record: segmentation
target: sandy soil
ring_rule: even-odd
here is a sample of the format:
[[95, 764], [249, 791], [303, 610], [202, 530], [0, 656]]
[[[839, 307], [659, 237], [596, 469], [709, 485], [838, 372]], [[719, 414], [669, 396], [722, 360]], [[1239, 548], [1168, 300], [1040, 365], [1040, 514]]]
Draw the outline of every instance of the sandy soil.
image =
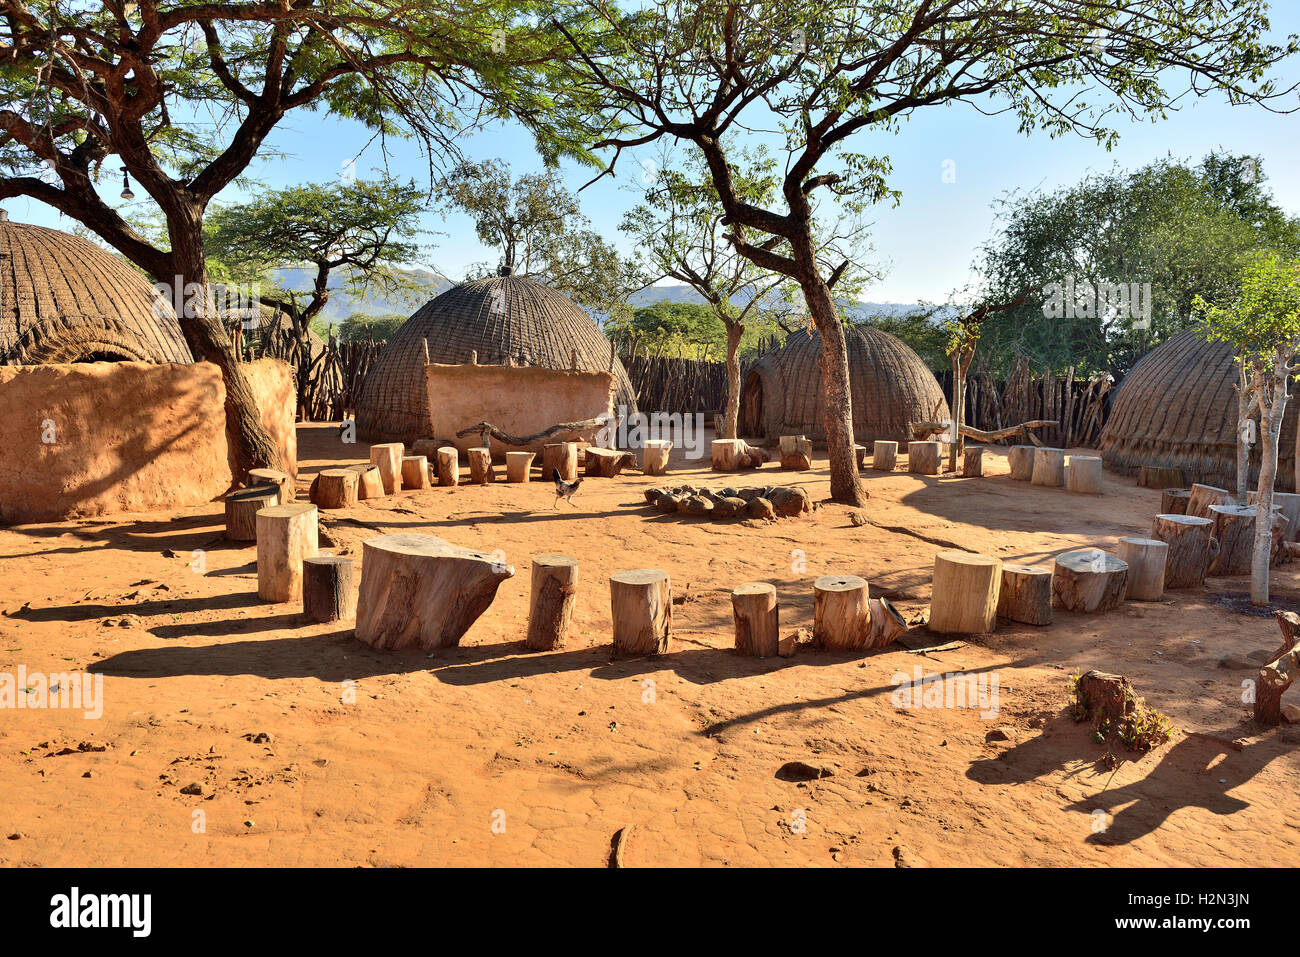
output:
[[[1074, 546], [1112, 546], [1119, 536], [1147, 532], [1160, 495], [1109, 474], [1100, 499], [1009, 482], [1003, 455], [992, 453], [982, 481], [866, 472], [872, 526], [851, 527], [848, 508], [827, 503], [808, 517], [760, 525], [664, 517], [642, 506], [642, 489], [663, 481], [635, 475], [585, 482], [572, 508], [553, 509], [549, 483], [414, 491], [322, 517], [335, 551], [360, 557], [360, 542], [377, 530], [423, 531], [487, 551], [502, 549], [518, 571], [458, 648], [434, 655], [373, 653], [336, 625], [304, 625], [297, 607], [258, 601], [253, 549], [224, 542], [220, 506], [0, 530], [0, 672], [94, 670], [106, 675], [103, 719], [64, 710], [0, 711], [0, 863], [11, 865], [606, 865], [615, 833], [628, 827], [627, 865], [1294, 865], [1300, 857], [1294, 802], [1300, 728], [1254, 729], [1240, 691], [1251, 670], [1219, 666], [1225, 656], [1261, 655], [1280, 644], [1274, 621], [1231, 612], [1213, 600], [1246, 587], [1239, 578], [1095, 617], [1059, 613], [1052, 627], [1006, 625], [955, 650], [921, 654], [895, 648], [862, 656], [801, 650], [794, 659], [748, 660], [733, 655], [729, 593], [735, 583], [762, 578], [778, 585], [783, 633], [812, 623], [811, 580], [829, 572], [859, 573], [913, 616], [926, 610], [933, 555], [943, 541], [1031, 564]], [[1179, 728], [1169, 745], [1108, 770], [1089, 732], [1066, 716], [1068, 674], [1089, 667], [1122, 673]], [[672, 653], [656, 660], [610, 662], [608, 574], [647, 565], [671, 572], [676, 599]], [[582, 559], [576, 638], [559, 653], [523, 652], [531, 553], [564, 551]], [[974, 709], [895, 709], [893, 675], [961, 671], [999, 677], [999, 714], [987, 719]], [[320, 467], [361, 457], [326, 427], [301, 428], [302, 490]], [[1299, 565], [1278, 569], [1275, 597], [1289, 603], [1300, 597]], [[829, 495], [824, 460], [797, 477], [819, 502]], [[797, 760], [834, 772], [818, 780], [788, 780], [779, 770]], [[726, 485], [726, 479], [678, 461], [674, 481]]]

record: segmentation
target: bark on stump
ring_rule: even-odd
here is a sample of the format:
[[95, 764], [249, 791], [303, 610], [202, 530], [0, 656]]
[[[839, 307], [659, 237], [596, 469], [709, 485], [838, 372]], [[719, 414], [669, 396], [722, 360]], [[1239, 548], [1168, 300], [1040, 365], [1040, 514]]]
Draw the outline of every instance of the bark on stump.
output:
[[318, 553], [318, 512], [316, 506], [308, 503], [274, 505], [257, 512], [257, 552], [258, 594], [261, 599], [271, 602], [286, 602], [300, 600], [302, 592], [302, 568], [304, 559]]
[[935, 555], [929, 628], [934, 632], [942, 634], [980, 634], [994, 632], [1002, 577], [1002, 561], [994, 557], [958, 551], [941, 551]]
[[495, 482], [495, 473], [491, 458], [490, 448], [482, 447], [468, 449], [467, 456], [471, 474], [471, 481], [476, 484], [483, 485]]
[[814, 642], [827, 650], [861, 650], [870, 647], [871, 635], [871, 611], [867, 581], [856, 575], [828, 575], [817, 578], [814, 583]]
[[610, 579], [613, 644], [616, 657], [643, 657], [663, 654], [668, 651], [671, 631], [672, 607], [670, 578], [666, 572], [655, 569], [639, 569], [613, 574]]
[[[659, 439], [661, 440], [648, 440], [644, 441], [642, 472], [646, 475], [658, 476], [666, 474], [669, 460], [669, 455], [673, 446], [672, 441]], [[576, 457], [575, 459], [575, 472], [576, 470]]]
[[1254, 709], [1255, 720], [1264, 725], [1278, 725], [1281, 720], [1281, 698], [1300, 672], [1300, 616], [1290, 612], [1275, 611], [1275, 615], [1283, 636], [1283, 643], [1270, 662], [1261, 669], [1258, 676]]
[[382, 498], [385, 493], [381, 474], [376, 466], [368, 464], [359, 464], [348, 467], [358, 475], [358, 500], [364, 500]]
[[314, 502], [322, 509], [333, 509], [351, 507], [357, 505], [359, 476], [357, 472], [349, 468], [334, 468], [322, 470], [319, 474]]
[[267, 468], [255, 468], [248, 471], [248, 487], [254, 487], [268, 485], [274, 485], [279, 491], [279, 500], [276, 504], [284, 504], [291, 503], [295, 497], [295, 491], [293, 482], [283, 471]]
[[1080, 493], [1097, 495], [1102, 494], [1102, 458], [1093, 456], [1071, 456], [1067, 467], [1066, 486], [1068, 490]]
[[1031, 481], [1033, 470], [1035, 446], [1013, 446], [1008, 451], [1008, 460], [1010, 471], [1010, 479], [1018, 481]]
[[235, 491], [225, 497], [225, 537], [232, 541], [255, 541], [257, 536], [257, 527], [256, 514], [262, 509], [280, 504], [280, 490], [272, 485], [259, 485]]
[[1036, 448], [1034, 452], [1031, 479], [1031, 484], [1049, 487], [1063, 487], [1065, 483], [1065, 449], [1053, 448]]
[[[620, 474], [625, 467], [636, 465], [636, 458], [634, 453], [602, 448], [591, 447], [587, 449], [585, 465], [585, 475], [595, 477], [613, 478]], [[550, 473], [544, 473], [544, 478], [551, 478]]]
[[1017, 622], [1039, 626], [1052, 624], [1053, 619], [1052, 596], [1052, 569], [1042, 566], [1032, 566], [1017, 564], [1003, 564], [1002, 575], [997, 610], [998, 616]]
[[714, 439], [711, 444], [711, 465], [713, 471], [724, 472], [736, 472], [748, 463], [747, 456], [747, 446], [743, 439]]
[[1209, 517], [1213, 523], [1211, 533], [1218, 544], [1218, 550], [1209, 563], [1207, 575], [1212, 577], [1250, 575], [1254, 543], [1256, 519], [1256, 506], [1240, 506], [1233, 504], [1215, 505], [1209, 506]]
[[1190, 490], [1183, 488], [1167, 488], [1162, 493], [1160, 514], [1186, 514], [1190, 496]]
[[740, 655], [764, 658], [777, 656], [779, 651], [779, 606], [775, 586], [766, 582], [748, 582], [738, 586], [733, 590], [732, 597], [735, 644], [735, 650]]
[[437, 537], [422, 534], [400, 533], [374, 536], [363, 543], [362, 573], [357, 605], [356, 637], [364, 643], [380, 650], [395, 650], [417, 646], [427, 651], [456, 646], [464, 634], [491, 604], [502, 581], [514, 576], [514, 567], [494, 561], [490, 555], [451, 544]]
[[984, 465], [983, 461], [984, 447], [968, 447], [964, 449], [962, 473], [964, 477], [982, 477], [984, 473]]
[[910, 630], [901, 613], [885, 598], [876, 599], [869, 599], [868, 603], [871, 617], [871, 627], [868, 648], [883, 648], [893, 643]]
[[930, 475], [938, 475], [941, 471], [941, 444], [937, 441], [913, 441], [908, 443], [908, 472], [912, 473]]
[[898, 441], [876, 440], [873, 446], [872, 469], [883, 471], [893, 471], [896, 466]]
[[1227, 504], [1234, 504], [1233, 495], [1225, 489], [1197, 483], [1191, 486], [1188, 506], [1185, 514], [1196, 517], [1205, 518], [1211, 518], [1210, 507], [1214, 505]]
[[1124, 600], [1127, 589], [1128, 565], [1117, 557], [1099, 549], [1090, 549], [1067, 552], [1057, 557], [1053, 577], [1053, 593], [1055, 606], [1078, 613], [1101, 613], [1118, 607]]
[[1212, 521], [1207, 518], [1181, 514], [1158, 514], [1153, 521], [1151, 538], [1167, 543], [1169, 547], [1166, 558], [1165, 589], [1203, 587], [1209, 564], [1218, 547], [1211, 538]]
[[536, 453], [518, 451], [506, 453], [506, 481], [513, 483], [528, 483], [530, 480], [532, 464]]
[[576, 592], [579, 563], [577, 558], [559, 554], [541, 554], [533, 557], [528, 630], [525, 639], [525, 646], [531, 650], [557, 650], [565, 646], [576, 600]]
[[1126, 593], [1127, 600], [1146, 601], [1159, 601], [1164, 595], [1167, 557], [1169, 550], [1168, 544], [1157, 539], [1126, 537], [1120, 539], [1117, 549], [1117, 556], [1129, 566]]
[[[453, 446], [445, 446], [438, 449], [436, 456], [438, 485], [444, 487], [454, 487], [458, 485], [460, 477], [459, 458], [459, 450]], [[405, 483], [405, 465], [404, 467], [404, 485]], [[427, 475], [427, 468], [424, 473]]]
[[385, 493], [389, 495], [401, 490], [402, 486], [401, 474], [402, 460], [405, 451], [403, 443], [383, 443], [370, 446], [370, 462], [379, 469]]
[[1139, 487], [1160, 488], [1183, 487], [1186, 483], [1186, 477], [1182, 469], [1178, 468], [1151, 466], [1143, 466], [1139, 468], [1137, 483]]
[[542, 477], [546, 479], [553, 479], [553, 470], [559, 470], [562, 481], [569, 482], [576, 480], [578, 476], [577, 451], [577, 442], [563, 442], [561, 443], [550, 443], [543, 446], [542, 461]]
[[348, 557], [317, 555], [303, 559], [303, 579], [302, 590], [305, 616], [316, 622], [346, 621], [354, 617], [356, 610], [356, 596], [353, 560]]

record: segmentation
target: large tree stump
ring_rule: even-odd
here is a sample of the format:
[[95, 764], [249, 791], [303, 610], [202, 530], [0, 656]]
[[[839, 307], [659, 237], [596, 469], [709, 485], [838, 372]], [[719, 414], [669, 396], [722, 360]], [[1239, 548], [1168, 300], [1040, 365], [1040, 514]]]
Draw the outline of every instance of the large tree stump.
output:
[[384, 488], [381, 474], [376, 466], [369, 464], [358, 464], [347, 467], [358, 474], [357, 493], [358, 500], [376, 499], [384, 496]]
[[383, 482], [385, 494], [391, 495], [402, 489], [401, 473], [403, 456], [405, 451], [403, 443], [378, 443], [370, 447], [370, 462], [378, 468]]
[[994, 632], [1002, 575], [1002, 561], [994, 557], [959, 551], [941, 551], [935, 555], [929, 628], [939, 634], [981, 634]]
[[1197, 483], [1191, 486], [1188, 506], [1185, 514], [1195, 517], [1211, 518], [1210, 509], [1211, 505], [1234, 504], [1233, 495], [1225, 489]]
[[1183, 488], [1169, 488], [1162, 491], [1160, 514], [1185, 514], [1189, 503], [1190, 495], [1190, 490]]
[[1281, 698], [1300, 672], [1300, 617], [1291, 612], [1275, 611], [1275, 616], [1283, 636], [1283, 643], [1270, 662], [1261, 669], [1258, 675], [1254, 708], [1255, 720], [1264, 725], [1278, 725], [1281, 720]]
[[263, 600], [271, 602], [286, 602], [300, 600], [302, 592], [302, 560], [318, 553], [318, 512], [316, 506], [308, 503], [295, 503], [267, 507], [257, 512], [257, 552], [258, 594]]
[[1099, 549], [1090, 549], [1063, 553], [1057, 557], [1053, 577], [1053, 593], [1055, 606], [1079, 613], [1101, 613], [1118, 607], [1124, 600], [1127, 588], [1128, 565], [1117, 557]]
[[869, 589], [867, 581], [855, 575], [828, 575], [817, 578], [814, 583], [814, 642], [829, 650], [859, 650], [869, 648], [871, 639], [871, 610], [869, 600]]
[[984, 447], [980, 446], [972, 446], [964, 448], [962, 473], [963, 477], [982, 477], [984, 473], [984, 465], [983, 461]]
[[663, 571], [655, 569], [640, 569], [617, 573], [611, 576], [610, 581], [614, 652], [616, 657], [640, 657], [665, 654], [669, 647], [672, 614], [670, 575]]
[[285, 472], [268, 468], [255, 468], [248, 471], [248, 487], [272, 485], [278, 489], [279, 500], [276, 504], [285, 504], [293, 502], [295, 495], [294, 483]]
[[1256, 506], [1240, 506], [1233, 504], [1217, 504], [1209, 506], [1209, 517], [1213, 523], [1211, 533], [1218, 544], [1218, 553], [1212, 557], [1207, 570], [1207, 575], [1212, 577], [1250, 575], [1254, 544], [1256, 517]]
[[1044, 447], [1034, 449], [1031, 484], [1049, 487], [1061, 487], [1065, 485], [1065, 449]]
[[711, 464], [713, 471], [724, 472], [734, 472], [738, 471], [747, 464], [747, 444], [742, 439], [714, 439], [711, 444]]
[[[620, 474], [625, 467], [635, 467], [636, 463], [635, 453], [595, 447], [588, 447], [585, 464], [585, 475], [594, 477], [613, 478]], [[548, 472], [543, 476], [548, 479], [553, 478]]]
[[901, 614], [888, 599], [882, 597], [878, 599], [868, 599], [871, 623], [868, 648], [883, 648], [893, 643], [909, 631], [907, 623]]
[[[1273, 503], [1287, 519], [1287, 526], [1283, 534], [1283, 541], [1300, 541], [1300, 494], [1274, 491], [1273, 496]], [[1258, 491], [1250, 491], [1248, 495], [1248, 504], [1256, 504], [1258, 500]]]
[[1008, 460], [1010, 471], [1010, 479], [1018, 481], [1031, 481], [1036, 447], [1023, 445], [1011, 447], [1008, 451]]
[[513, 483], [526, 483], [530, 482], [532, 464], [536, 453], [520, 451], [506, 452], [506, 481]]
[[323, 470], [319, 473], [314, 502], [322, 509], [333, 509], [351, 507], [357, 505], [359, 476], [357, 472], [349, 468], [332, 468]]
[[[454, 487], [458, 485], [460, 477], [459, 458], [459, 449], [453, 446], [445, 446], [439, 448], [436, 454], [438, 485], [442, 487]], [[404, 485], [405, 483], [405, 465], [404, 467]]]
[[364, 643], [381, 650], [396, 650], [416, 646], [428, 651], [457, 645], [464, 634], [491, 604], [502, 581], [514, 576], [514, 567], [495, 561], [487, 554], [451, 544], [439, 538], [423, 534], [399, 533], [374, 536], [363, 543], [362, 573], [357, 605], [356, 637]]
[[1165, 586], [1166, 566], [1169, 547], [1167, 543], [1157, 539], [1125, 537], [1119, 540], [1117, 555], [1129, 567], [1125, 597], [1129, 600], [1144, 601], [1158, 601], [1163, 597]]
[[1167, 718], [1147, 706], [1126, 677], [1095, 671], [1084, 672], [1078, 679], [1075, 688], [1075, 719], [1081, 721], [1086, 720], [1107, 744], [1119, 740], [1128, 750], [1145, 751], [1168, 741], [1170, 726]]
[[557, 650], [565, 646], [576, 600], [576, 590], [579, 564], [578, 559], [558, 554], [542, 554], [533, 557], [528, 630], [525, 639], [525, 646], [532, 650]]
[[908, 445], [908, 473], [931, 475], [938, 475], [941, 471], [941, 459], [942, 446], [938, 441], [910, 441]]
[[471, 481], [476, 484], [483, 485], [495, 482], [495, 472], [492, 462], [490, 449], [485, 447], [476, 447], [468, 450], [467, 456], [471, 474]]
[[1067, 468], [1066, 483], [1067, 490], [1088, 494], [1102, 494], [1102, 460], [1099, 456], [1070, 456]]
[[563, 481], [572, 483], [578, 476], [578, 447], [576, 442], [564, 442], [560, 443], [550, 443], [543, 446], [541, 469], [543, 477], [549, 479], [553, 478], [553, 470], [558, 470]]
[[733, 616], [736, 652], [741, 655], [764, 658], [777, 656], [779, 649], [779, 606], [775, 586], [766, 582], [749, 582], [737, 586], [732, 593]]
[[1183, 487], [1186, 483], [1186, 476], [1182, 469], [1169, 467], [1147, 466], [1139, 467], [1137, 483], [1138, 487], [1161, 488]]
[[303, 559], [303, 579], [302, 590], [305, 616], [316, 622], [344, 621], [354, 617], [356, 610], [356, 596], [353, 560], [348, 557], [317, 555]]
[[1040, 626], [1052, 624], [1053, 619], [1052, 596], [1052, 570], [1046, 567], [1017, 564], [1003, 564], [997, 610], [998, 616], [1017, 622]]
[[232, 492], [225, 497], [225, 537], [232, 541], [256, 541], [257, 529], [256, 515], [261, 509], [274, 506], [280, 503], [280, 491], [275, 485], [258, 485]]
[[642, 470], [643, 474], [654, 476], [666, 474], [671, 450], [674, 446], [671, 441], [664, 439], [651, 439], [644, 441]]
[[1212, 557], [1217, 551], [1217, 545], [1211, 536], [1213, 522], [1208, 518], [1179, 514], [1158, 514], [1153, 521], [1151, 538], [1167, 543], [1169, 547], [1166, 558], [1165, 589], [1202, 587]]
[[876, 440], [873, 445], [872, 469], [883, 471], [893, 471], [896, 466], [898, 441]]

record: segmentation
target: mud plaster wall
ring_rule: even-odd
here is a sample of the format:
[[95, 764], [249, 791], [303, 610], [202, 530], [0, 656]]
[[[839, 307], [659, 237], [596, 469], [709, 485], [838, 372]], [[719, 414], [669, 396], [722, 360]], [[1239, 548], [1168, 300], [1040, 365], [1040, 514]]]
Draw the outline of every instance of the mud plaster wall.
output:
[[[507, 366], [460, 364], [430, 364], [425, 367], [434, 437], [453, 441], [461, 451], [482, 445], [479, 433], [456, 439], [456, 431], [485, 421], [514, 436], [526, 436], [562, 422], [576, 422], [612, 414], [614, 381], [608, 372], [560, 371], [531, 366]], [[499, 460], [507, 451], [526, 450], [540, 453], [544, 444], [565, 441], [582, 441], [593, 443], [598, 427], [576, 432], [563, 432], [526, 446], [508, 446], [492, 438], [493, 457]]]
[[[222, 495], [231, 485], [224, 412], [225, 390], [219, 368], [212, 363], [166, 364], [122, 362], [0, 367], [0, 522], [12, 524], [201, 504]], [[294, 395], [288, 365], [275, 359], [245, 364], [263, 419], [290, 469], [297, 473]]]

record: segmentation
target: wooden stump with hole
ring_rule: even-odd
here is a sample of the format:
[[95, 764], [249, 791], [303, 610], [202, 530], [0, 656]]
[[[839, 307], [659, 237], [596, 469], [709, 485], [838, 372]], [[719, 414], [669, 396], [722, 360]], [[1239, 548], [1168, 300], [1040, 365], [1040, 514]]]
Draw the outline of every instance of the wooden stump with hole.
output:
[[[594, 477], [613, 478], [620, 474], [625, 467], [635, 467], [636, 461], [635, 453], [603, 448], [591, 447], [587, 449], [585, 468], [585, 475]], [[548, 473], [545, 478], [552, 478]]]
[[1217, 547], [1211, 536], [1213, 522], [1207, 518], [1173, 513], [1156, 515], [1153, 521], [1151, 538], [1164, 542], [1169, 546], [1166, 556], [1165, 589], [1203, 587], [1208, 567]]
[[345, 621], [354, 617], [356, 610], [356, 594], [353, 560], [348, 557], [318, 555], [304, 558], [302, 591], [305, 617], [317, 622]]
[[1070, 456], [1067, 466], [1066, 485], [1068, 490], [1080, 493], [1097, 495], [1102, 494], [1102, 458], [1093, 456], [1076, 456]]
[[1182, 487], [1186, 485], [1186, 476], [1182, 469], [1178, 468], [1154, 466], [1141, 466], [1138, 472], [1137, 486], [1142, 487], [1165, 489], [1164, 488]]
[[257, 512], [257, 554], [258, 594], [261, 599], [271, 602], [286, 602], [300, 600], [302, 592], [303, 559], [316, 555], [318, 551], [318, 511], [315, 505], [307, 503], [294, 503], [267, 507]]
[[1190, 490], [1183, 488], [1168, 488], [1162, 491], [1160, 514], [1186, 514], [1190, 496]]
[[248, 471], [248, 487], [255, 487], [269, 485], [275, 486], [278, 491], [279, 501], [275, 504], [285, 504], [293, 502], [295, 495], [294, 483], [285, 472], [268, 468], [255, 468]]
[[1128, 565], [1126, 596], [1127, 600], [1144, 601], [1160, 601], [1164, 596], [1167, 556], [1169, 549], [1168, 544], [1157, 539], [1126, 537], [1120, 539], [1117, 548], [1117, 556]]
[[1003, 564], [997, 610], [997, 615], [1015, 622], [1040, 626], [1052, 624], [1053, 619], [1052, 590], [1052, 571], [1049, 567], [1017, 564]]
[[766, 582], [748, 582], [737, 586], [732, 593], [733, 619], [736, 652], [741, 655], [764, 658], [777, 656], [779, 649], [779, 606], [775, 586]]
[[1208, 577], [1250, 575], [1256, 523], [1256, 507], [1231, 504], [1210, 505], [1208, 517], [1212, 523], [1211, 535], [1218, 542], [1218, 552], [1212, 557], [1207, 570]]
[[868, 648], [882, 648], [891, 644], [907, 633], [909, 629], [906, 621], [897, 609], [888, 599], [882, 597], [878, 599], [868, 599], [871, 623]]
[[1214, 505], [1228, 505], [1235, 504], [1232, 494], [1225, 489], [1198, 483], [1191, 486], [1188, 506], [1185, 514], [1195, 517], [1206, 518], [1211, 518], [1210, 507]]
[[713, 471], [724, 472], [737, 472], [747, 463], [747, 445], [743, 439], [714, 439], [711, 444], [711, 466]]
[[359, 500], [358, 495], [359, 474], [351, 468], [332, 468], [323, 470], [319, 473], [315, 501], [321, 509], [335, 509], [355, 506]]
[[275, 485], [258, 485], [232, 492], [225, 497], [225, 537], [232, 541], [255, 541], [257, 536], [257, 526], [256, 515], [262, 509], [280, 504], [280, 491]]
[[994, 632], [1002, 577], [1003, 562], [995, 557], [959, 551], [941, 551], [935, 554], [929, 627], [931, 631], [942, 634], [981, 634]]
[[1063, 487], [1065, 483], [1065, 450], [1058, 448], [1036, 448], [1034, 451], [1031, 478], [1031, 484], [1049, 487]]
[[1271, 726], [1281, 723], [1281, 698], [1300, 672], [1300, 617], [1291, 612], [1275, 611], [1275, 616], [1283, 636], [1282, 648], [1273, 653], [1272, 660], [1259, 670], [1253, 716], [1261, 724]]
[[871, 613], [868, 582], [856, 575], [828, 575], [817, 578], [814, 583], [814, 642], [824, 648], [838, 651], [867, 649], [871, 640]]
[[941, 443], [937, 441], [927, 440], [925, 441], [913, 441], [908, 443], [908, 473], [931, 475], [937, 475], [941, 473], [942, 451]]
[[491, 449], [484, 447], [476, 447], [468, 450], [467, 455], [471, 476], [471, 481], [476, 484], [483, 485], [495, 482], [495, 472], [491, 457]]
[[376, 466], [369, 464], [360, 464], [347, 467], [358, 474], [357, 495], [359, 501], [381, 498], [385, 495], [381, 474]]
[[362, 573], [357, 603], [356, 637], [369, 646], [383, 650], [396, 650], [418, 646], [427, 651], [456, 646], [466, 632], [491, 604], [501, 583], [514, 575], [514, 568], [484, 553], [454, 545], [426, 534], [400, 533], [373, 536], [363, 543]]
[[671, 631], [672, 609], [670, 577], [665, 571], [654, 569], [637, 569], [618, 573], [610, 576], [611, 606], [613, 629], [613, 644], [616, 657], [643, 657], [663, 654], [668, 651]]
[[574, 611], [579, 564], [578, 559], [558, 554], [542, 554], [533, 557], [528, 630], [525, 639], [525, 646], [531, 650], [558, 650], [565, 646]]
[[[438, 486], [443, 487], [456, 487], [460, 482], [459, 449], [453, 446], [443, 446], [438, 449], [436, 454]], [[405, 483], [405, 470], [404, 472], [404, 485]]]
[[1099, 549], [1088, 549], [1063, 553], [1056, 558], [1053, 576], [1053, 593], [1055, 606], [1077, 613], [1102, 613], [1118, 607], [1124, 600], [1127, 589], [1128, 565], [1117, 557]]
[[506, 481], [513, 483], [526, 483], [530, 482], [532, 464], [536, 453], [519, 451], [506, 453]]
[[1008, 451], [1008, 460], [1011, 479], [1017, 481], [1032, 481], [1035, 446], [1012, 446]]
[[578, 476], [578, 447], [576, 442], [562, 442], [543, 445], [542, 462], [542, 478], [549, 480], [553, 479], [553, 471], [558, 469], [562, 481], [573, 482]]
[[665, 439], [645, 439], [642, 455], [642, 472], [646, 475], [657, 476], [666, 474], [668, 468], [669, 456], [674, 443]]
[[963, 453], [963, 462], [962, 473], [964, 477], [982, 477], [984, 473], [984, 447], [980, 446], [966, 447]]
[[385, 493], [391, 495], [402, 489], [401, 473], [402, 463], [405, 449], [403, 443], [382, 443], [371, 446], [369, 451], [371, 463], [379, 469]]
[[872, 469], [883, 471], [893, 471], [896, 465], [898, 446], [898, 441], [876, 440], [873, 445]]

